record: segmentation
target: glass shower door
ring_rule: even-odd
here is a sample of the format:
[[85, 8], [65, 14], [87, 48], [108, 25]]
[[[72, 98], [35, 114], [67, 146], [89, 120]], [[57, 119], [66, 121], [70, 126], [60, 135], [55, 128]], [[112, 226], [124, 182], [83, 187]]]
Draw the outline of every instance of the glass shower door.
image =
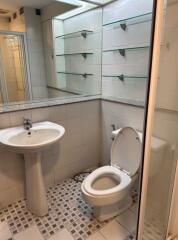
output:
[[23, 34], [7, 33], [2, 33], [1, 31], [0, 36], [0, 79], [1, 93], [1, 97], [0, 99], [2, 103], [16, 102], [21, 101], [25, 101], [29, 99], [29, 93], [28, 80], [27, 67], [26, 63], [24, 35]]
[[[165, 5], [163, 17], [163, 22], [162, 35], [160, 43], [160, 56], [159, 61], [158, 76], [157, 80], [152, 77], [150, 91], [151, 92], [155, 91], [156, 87], [156, 80], [157, 82], [156, 100], [154, 105], [154, 94], [150, 93], [148, 108], [148, 114], [146, 130], [146, 141], [144, 165], [148, 166], [143, 168], [147, 176], [143, 177], [142, 200], [146, 195], [146, 201], [142, 202], [141, 209], [141, 215], [145, 210], [144, 219], [141, 219], [140, 226], [144, 222], [143, 230], [141, 239], [146, 240], [166, 240], [168, 236], [168, 229], [171, 203], [178, 155], [178, 70], [177, 66], [178, 62], [178, 20], [177, 16], [178, 8], [178, 1], [167, 0], [169, 1], [165, 1]], [[152, 130], [151, 141], [150, 151], [149, 149], [149, 138]], [[153, 52], [153, 63], [155, 58], [156, 59]], [[155, 136], [159, 141], [155, 142]], [[154, 107], [154, 114], [151, 113]], [[156, 12], [160, 14], [160, 9]]]

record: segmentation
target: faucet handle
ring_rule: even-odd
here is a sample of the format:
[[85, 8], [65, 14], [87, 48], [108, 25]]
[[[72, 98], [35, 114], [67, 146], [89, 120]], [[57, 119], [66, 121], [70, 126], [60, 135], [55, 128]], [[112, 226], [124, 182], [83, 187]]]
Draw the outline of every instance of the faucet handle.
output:
[[111, 127], [113, 131], [117, 129], [116, 128], [115, 124], [111, 124]]
[[28, 126], [32, 127], [32, 120], [27, 118], [24, 118], [23, 116], [23, 124], [26, 125], [30, 125]]

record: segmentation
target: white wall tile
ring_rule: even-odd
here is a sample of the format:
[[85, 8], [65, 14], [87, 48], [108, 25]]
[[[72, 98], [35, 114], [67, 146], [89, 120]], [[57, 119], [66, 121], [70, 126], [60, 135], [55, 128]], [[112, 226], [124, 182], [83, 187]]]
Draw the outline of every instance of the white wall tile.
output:
[[[130, 23], [126, 21], [127, 28], [125, 32], [120, 26], [120, 22], [113, 25], [103, 26], [103, 50], [109, 49], [134, 47], [143, 46], [150, 46], [151, 26], [151, 16], [146, 16], [145, 21], [139, 21], [135, 19], [135, 22]], [[103, 52], [102, 65], [102, 75], [121, 75], [121, 74], [133, 76], [147, 76], [148, 74], [149, 50], [143, 49], [142, 50], [126, 51], [125, 57], [123, 57], [117, 52]], [[129, 100], [129, 101], [136, 100], [144, 102], [147, 86], [147, 79], [141, 81], [137, 79], [133, 80], [130, 79], [123, 82], [120, 81], [116, 78], [108, 78], [102, 77], [102, 93], [104, 96], [113, 97]], [[148, 0], [146, 4], [143, 0], [119, 0], [105, 6], [103, 10], [103, 22], [105, 23], [114, 22], [123, 19], [132, 18], [132, 17], [151, 12], [152, 8], [153, 0]]]

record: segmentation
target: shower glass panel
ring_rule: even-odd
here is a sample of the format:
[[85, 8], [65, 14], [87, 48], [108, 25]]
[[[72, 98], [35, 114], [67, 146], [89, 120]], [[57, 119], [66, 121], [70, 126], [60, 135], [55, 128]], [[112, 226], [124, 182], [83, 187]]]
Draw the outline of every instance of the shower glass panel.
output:
[[1, 31], [0, 36], [0, 84], [1, 88], [0, 99], [0, 103], [16, 102], [28, 100], [29, 97], [27, 83], [27, 78], [25, 62], [25, 55], [24, 36], [23, 34], [7, 33], [2, 33]]
[[[178, 20], [177, 16], [178, 8], [178, 1], [168, 0], [165, 5], [164, 20], [164, 25], [162, 30], [161, 51], [160, 57], [156, 101], [153, 124], [153, 133], [151, 145], [154, 150], [151, 154], [147, 193], [145, 218], [144, 225], [144, 233], [142, 239], [147, 240], [164, 240], [166, 239], [172, 193], [178, 154], [178, 109], [178, 80], [177, 76], [178, 72], [177, 68], [178, 62]], [[161, 140], [159, 141], [155, 141], [154, 135]]]

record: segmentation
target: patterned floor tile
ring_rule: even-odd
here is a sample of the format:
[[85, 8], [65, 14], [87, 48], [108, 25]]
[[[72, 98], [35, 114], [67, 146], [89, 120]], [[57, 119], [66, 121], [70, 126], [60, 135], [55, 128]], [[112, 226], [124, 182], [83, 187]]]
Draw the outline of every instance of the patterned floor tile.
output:
[[[13, 235], [23, 231], [34, 225], [36, 225], [45, 240], [49, 239], [52, 236], [56, 233], [66, 228], [75, 240], [84, 240], [105, 226], [109, 221], [99, 222], [93, 215], [93, 208], [89, 205], [85, 203], [81, 196], [81, 178], [74, 179], [70, 178], [55, 186], [48, 188], [47, 195], [49, 207], [49, 211], [47, 215], [43, 217], [37, 217], [29, 212], [26, 206], [26, 202], [24, 199], [20, 200], [13, 204], [10, 204], [7, 208], [0, 210], [0, 221], [2, 222], [7, 221], [10, 230]], [[85, 177], [86, 175], [82, 176]]]

